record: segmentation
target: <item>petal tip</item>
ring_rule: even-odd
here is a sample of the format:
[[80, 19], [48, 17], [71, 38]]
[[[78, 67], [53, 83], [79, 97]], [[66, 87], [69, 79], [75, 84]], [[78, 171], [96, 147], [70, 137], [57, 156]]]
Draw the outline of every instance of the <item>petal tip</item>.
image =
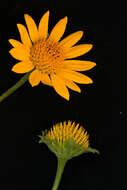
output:
[[91, 67], [91, 69], [95, 67], [96, 66], [98, 65], [94, 62], [90, 61]]
[[79, 35], [80, 39], [81, 39], [84, 34], [84, 31], [78, 31], [77, 34]]
[[11, 70], [11, 71], [15, 72], [14, 65]]
[[32, 88], [33, 87], [37, 86], [35, 84], [31, 84]]
[[18, 23], [16, 24], [18, 28], [21, 24], [19, 23]]
[[23, 25], [19, 23], [16, 24], [18, 29], [22, 29], [20, 28], [23, 27]]
[[81, 35], [82, 37], [84, 35], [84, 31], [79, 31], [79, 32]]
[[42, 17], [44, 16], [49, 17], [50, 13], [49, 9], [47, 12], [46, 11]]
[[84, 31], [79, 31], [80, 39], [83, 37], [84, 33]]
[[19, 74], [23, 74], [23, 73], [16, 69], [16, 65], [14, 65], [11, 70], [12, 71]]
[[68, 101], [70, 100], [70, 96], [64, 98]]
[[17, 24], [16, 24], [19, 31], [20, 31], [20, 30], [22, 26], [23, 25], [19, 23]]
[[37, 86], [39, 84], [33, 83], [32, 84], [29, 80], [30, 85], [33, 87]]
[[68, 21], [68, 17], [66, 15], [64, 18], [66, 22]]
[[50, 13], [49, 9], [45, 14], [49, 15]]
[[76, 92], [81, 93], [81, 89], [79, 88], [80, 89]]
[[28, 17], [29, 15], [28, 14], [24, 14], [24, 17]]
[[11, 44], [12, 39], [8, 39], [8, 42]]
[[24, 16], [25, 20], [31, 17], [27, 14], [24, 14]]
[[93, 84], [93, 80], [91, 79], [89, 83], [89, 84]]
[[93, 45], [91, 44], [89, 44], [90, 48], [90, 51], [93, 47]]
[[12, 54], [13, 48], [8, 52], [11, 54]]
[[64, 22], [67, 24], [68, 20], [68, 17], [66, 16], [62, 19], [63, 21]]

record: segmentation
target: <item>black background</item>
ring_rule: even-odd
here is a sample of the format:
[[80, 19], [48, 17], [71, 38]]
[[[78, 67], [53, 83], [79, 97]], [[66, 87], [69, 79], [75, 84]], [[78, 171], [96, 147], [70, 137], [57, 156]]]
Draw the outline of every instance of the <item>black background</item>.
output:
[[84, 74], [89, 75], [95, 82], [91, 85], [79, 85], [83, 92], [79, 94], [70, 90], [71, 98], [69, 102], [60, 97], [51, 87], [42, 85], [32, 88], [28, 82], [19, 89], [12, 95], [0, 104], [0, 152], [0, 170], [1, 190], [8, 189], [18, 190], [22, 189], [41, 190], [41, 189], [50, 190], [52, 186], [55, 175], [57, 163], [56, 158], [48, 149], [44, 144], [38, 144], [38, 136], [41, 132], [41, 130], [48, 129], [54, 124], [60, 121], [71, 120], [81, 123], [86, 129], [90, 135], [90, 142], [91, 146], [100, 150], [101, 155], [86, 154], [71, 160], [67, 163], [60, 185], [59, 189], [75, 190], [78, 189], [101, 189], [101, 190], [125, 188], [126, 182], [126, 146], [126, 99], [127, 95], [126, 88], [126, 32], [126, 16], [124, 11], [119, 7], [118, 12], [115, 8], [110, 10], [108, 5], [103, 4], [96, 7], [90, 1], [90, 5], [84, 5], [79, 1], [75, 3], [72, 1], [33, 1], [3, 1], [0, 6], [1, 41], [0, 56], [0, 93], [2, 93], [18, 81], [24, 75], [21, 75], [11, 72], [11, 68], [17, 62], [8, 53], [11, 47], [8, 42], [9, 37], [20, 40], [18, 31], [16, 27], [17, 23], [25, 24], [24, 17], [24, 13], [30, 14], [38, 24], [42, 15], [49, 9], [50, 11], [50, 17], [49, 32], [57, 21], [67, 15], [69, 19], [66, 31], [63, 37], [78, 30], [84, 30], [84, 36], [79, 43], [92, 43], [94, 47], [91, 52], [81, 57], [81, 59], [95, 61], [98, 66]]

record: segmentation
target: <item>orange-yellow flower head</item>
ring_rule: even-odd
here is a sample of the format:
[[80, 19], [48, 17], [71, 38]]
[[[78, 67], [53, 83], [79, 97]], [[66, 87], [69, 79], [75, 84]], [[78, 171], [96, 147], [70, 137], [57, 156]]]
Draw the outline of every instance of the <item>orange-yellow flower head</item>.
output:
[[62, 122], [53, 126], [53, 128], [47, 133], [45, 137], [51, 140], [57, 140], [59, 144], [60, 143], [64, 144], [67, 140], [68, 142], [72, 137], [73, 139], [75, 144], [79, 144], [83, 146], [84, 147], [88, 147], [89, 143], [88, 137], [89, 139], [89, 137], [87, 133], [83, 127], [81, 125], [79, 128], [79, 124], [75, 125], [75, 122], [67, 121], [69, 122], [63, 122], [62, 124]]
[[89, 84], [93, 82], [90, 78], [76, 71], [86, 71], [92, 68], [96, 65], [94, 62], [89, 61], [75, 60], [71, 58], [75, 58], [84, 54], [91, 50], [92, 46], [91, 44], [83, 44], [74, 46], [81, 38], [83, 35], [83, 31], [76, 32], [61, 40], [66, 28], [67, 22], [67, 17], [60, 20], [51, 31], [50, 35], [48, 35], [49, 10], [47, 11], [42, 17], [40, 21], [38, 28], [33, 19], [29, 15], [25, 14], [25, 19], [27, 28], [21, 24], [17, 24], [21, 39], [21, 42], [10, 38], [9, 42], [15, 47], [10, 50], [10, 54], [15, 58], [20, 61], [20, 62], [13, 66], [12, 71], [19, 73], [26, 73], [31, 71], [29, 77], [29, 81], [32, 86], [37, 86], [41, 81], [42, 83], [53, 87], [57, 93], [69, 101], [69, 93], [68, 88], [78, 92], [81, 92], [80, 88], [74, 83]]
[[75, 122], [68, 121], [68, 122], [59, 123], [53, 126], [53, 128], [47, 132], [47, 130], [43, 132], [42, 131], [42, 136], [38, 136], [42, 139], [38, 142], [47, 144], [47, 145], [51, 151], [55, 153], [57, 157], [59, 157], [67, 159], [67, 160], [84, 153], [91, 152], [95, 153], [99, 153], [100, 152], [95, 149], [91, 148], [89, 145], [89, 136], [83, 127], [78, 124], [75, 124]]

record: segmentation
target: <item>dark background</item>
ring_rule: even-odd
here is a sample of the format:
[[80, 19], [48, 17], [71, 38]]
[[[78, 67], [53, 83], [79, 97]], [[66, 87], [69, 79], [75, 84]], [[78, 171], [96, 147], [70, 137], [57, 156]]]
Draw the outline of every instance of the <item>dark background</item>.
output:
[[18, 81], [24, 75], [21, 75], [11, 72], [11, 68], [17, 62], [8, 53], [11, 47], [8, 42], [8, 38], [20, 39], [16, 24], [19, 23], [25, 24], [24, 17], [24, 13], [30, 14], [35, 20], [37, 24], [42, 16], [49, 8], [50, 12], [50, 17], [49, 32], [57, 21], [67, 15], [69, 19], [67, 28], [64, 37], [73, 32], [80, 30], [84, 30], [84, 36], [79, 43], [92, 43], [94, 47], [91, 52], [81, 57], [81, 59], [95, 61], [98, 66], [84, 74], [89, 75], [95, 82], [91, 85], [79, 85], [83, 92], [79, 94], [70, 90], [71, 98], [69, 102], [60, 97], [51, 87], [42, 85], [32, 88], [28, 82], [19, 89], [0, 104], [0, 160], [0, 181], [0, 190], [9, 189], [18, 190], [22, 189], [41, 190], [41, 189], [50, 190], [52, 186], [54, 179], [57, 165], [56, 158], [48, 149], [44, 144], [38, 144], [38, 136], [41, 132], [41, 130], [48, 129], [54, 124], [60, 121], [71, 120], [81, 123], [90, 135], [90, 142], [91, 146], [100, 150], [101, 155], [86, 154], [71, 160], [67, 164], [61, 182], [59, 189], [63, 190], [90, 189], [104, 190], [111, 189], [125, 189], [126, 181], [126, 142], [126, 101], [127, 97], [126, 86], [126, 40], [127, 42], [126, 16], [125, 12], [119, 7], [118, 12], [114, 9], [109, 10], [110, 4], [106, 9], [106, 4], [100, 5], [97, 9], [90, 1], [90, 5], [84, 5], [79, 1], [75, 3], [72, 1], [45, 1], [3, 1], [0, 6], [1, 42], [0, 53], [0, 92], [1, 94]]

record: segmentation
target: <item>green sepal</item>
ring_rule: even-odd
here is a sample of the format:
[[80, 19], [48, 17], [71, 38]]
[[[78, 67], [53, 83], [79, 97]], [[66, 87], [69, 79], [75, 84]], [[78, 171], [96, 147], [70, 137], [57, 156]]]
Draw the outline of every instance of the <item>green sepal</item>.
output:
[[89, 153], [88, 152], [100, 154], [100, 152], [96, 149], [90, 147], [86, 147], [85, 150], [84, 154], [85, 153]]
[[44, 136], [45, 136], [47, 132], [47, 128], [46, 130], [42, 131], [42, 135], [38, 135], [39, 139], [40, 137], [39, 144], [41, 143], [44, 143]]

